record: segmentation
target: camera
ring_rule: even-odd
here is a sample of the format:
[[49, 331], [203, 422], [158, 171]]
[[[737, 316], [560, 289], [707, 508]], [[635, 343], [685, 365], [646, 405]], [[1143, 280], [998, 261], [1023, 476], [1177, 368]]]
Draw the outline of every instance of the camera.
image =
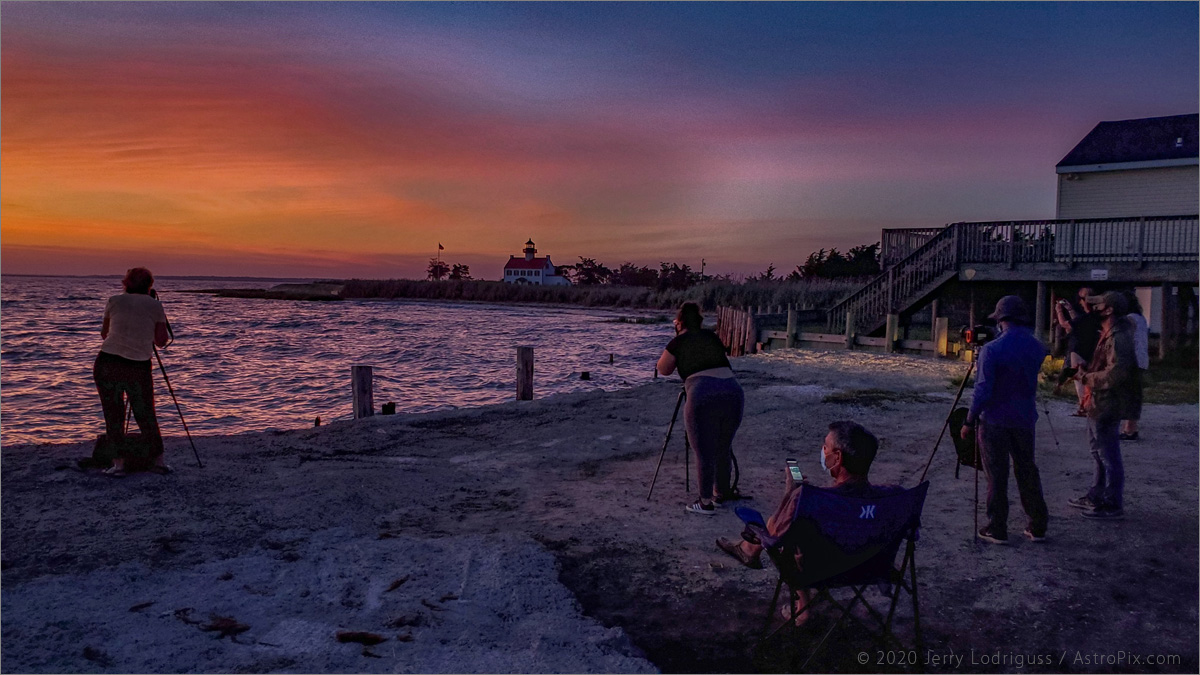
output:
[[979, 346], [985, 344], [995, 337], [995, 329], [986, 325], [968, 326], [961, 329], [961, 337], [966, 344], [972, 346]]

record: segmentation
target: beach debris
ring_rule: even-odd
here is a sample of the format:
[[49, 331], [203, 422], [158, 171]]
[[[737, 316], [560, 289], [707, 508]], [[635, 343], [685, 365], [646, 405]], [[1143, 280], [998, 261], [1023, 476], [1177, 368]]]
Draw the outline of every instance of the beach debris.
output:
[[378, 634], [362, 631], [338, 631], [336, 634], [337, 641], [343, 643], [356, 643], [371, 646], [384, 642], [388, 639]]
[[424, 606], [432, 610], [437, 611], [446, 611], [445, 608], [439, 606], [432, 603], [426, 599], [422, 599], [421, 602]]
[[362, 656], [374, 658], [383, 658], [383, 657], [370, 651], [367, 647], [364, 647], [361, 652]]
[[229, 637], [233, 638], [237, 635], [250, 629], [249, 625], [241, 623], [234, 618], [214, 615], [210, 615], [210, 622], [200, 628], [207, 632], [218, 632], [218, 639]]
[[193, 608], [188, 607], [175, 610], [173, 614], [178, 619], [186, 623], [193, 625], [198, 625], [202, 623], [202, 621], [191, 618], [191, 612], [194, 611]]
[[227, 581], [233, 579], [234, 575], [233, 575], [232, 571], [226, 571], [216, 578], [221, 581]]
[[396, 640], [402, 642], [413, 642], [414, 638], [410, 630], [408, 632], [397, 634]]
[[400, 536], [392, 532], [386, 531], [382, 531], [384, 532], [380, 532], [377, 538], [379, 540], [396, 538]]
[[449, 593], [442, 596], [439, 600], [440, 602], [444, 602], [452, 600], [458, 600], [459, 596], [456, 594]]
[[318, 415], [315, 419], [314, 423], [314, 427], [318, 427], [321, 426], [321, 419]]
[[405, 575], [405, 576], [395, 580], [388, 587], [384, 592], [390, 592], [400, 587], [410, 579], [410, 575]]
[[114, 661], [108, 654], [101, 650], [90, 646], [85, 646], [82, 653], [83, 657], [87, 660], [98, 664], [105, 667], [113, 665]]
[[154, 539], [153, 542], [159, 544], [163, 551], [167, 553], [177, 553], [181, 550], [175, 547], [175, 543], [177, 543], [178, 539], [169, 535], [167, 536], [162, 536]]
[[413, 626], [419, 626], [424, 624], [424, 616], [418, 613], [411, 615], [403, 615], [395, 618], [387, 622], [386, 626], [393, 628], [399, 628]]
[[147, 608], [155, 604], [155, 601], [146, 601], [148, 602], [139, 603], [134, 605], [129, 608], [128, 612], [138, 612]]

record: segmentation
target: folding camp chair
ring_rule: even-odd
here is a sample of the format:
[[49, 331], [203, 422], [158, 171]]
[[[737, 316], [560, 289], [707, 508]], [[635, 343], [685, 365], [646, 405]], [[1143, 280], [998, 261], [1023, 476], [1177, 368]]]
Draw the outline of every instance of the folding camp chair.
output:
[[[840, 614], [801, 666], [802, 671], [836, 629], [848, 621], [863, 627], [884, 648], [904, 648], [893, 632], [893, 621], [901, 590], [911, 596], [917, 654], [922, 652], [915, 560], [915, 550], [921, 514], [929, 483], [923, 482], [915, 488], [895, 491], [875, 498], [853, 497], [828, 489], [805, 485], [797, 503], [795, 517], [789, 529], [779, 537], [769, 536], [760, 514], [749, 509], [737, 509], [738, 514], [763, 545], [780, 574], [759, 645], [788, 626], [799, 626], [801, 619], [822, 605], [832, 605]], [[783, 584], [788, 585], [788, 619], [768, 633]], [[888, 602], [886, 616], [869, 604], [864, 594], [870, 586], [876, 586]], [[799, 595], [804, 590], [816, 593], [799, 614], [794, 610]], [[853, 592], [847, 603], [839, 602], [830, 591], [844, 588]], [[866, 622], [851, 611], [860, 604], [867, 610]], [[906, 543], [904, 555], [897, 569], [895, 562], [902, 543]]]

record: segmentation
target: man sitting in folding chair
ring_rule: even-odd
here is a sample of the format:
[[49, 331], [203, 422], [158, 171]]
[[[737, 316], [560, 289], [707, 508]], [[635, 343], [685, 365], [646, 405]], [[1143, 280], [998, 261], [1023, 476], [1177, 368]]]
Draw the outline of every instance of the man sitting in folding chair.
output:
[[[717, 546], [750, 568], [761, 568], [760, 554], [765, 547], [781, 576], [767, 617], [770, 622], [783, 583], [788, 583], [791, 608], [786, 625], [803, 623], [819, 600], [841, 608], [841, 616], [825, 637], [846, 619], [859, 620], [849, 612], [861, 602], [882, 626], [885, 640], [890, 637], [891, 623], [901, 587], [913, 597], [914, 619], [918, 611], [913, 560], [913, 544], [928, 482], [908, 491], [896, 486], [872, 485], [866, 477], [879, 447], [876, 437], [856, 422], [842, 421], [831, 424], [822, 449], [821, 464], [834, 480], [833, 488], [821, 488], [789, 480], [787, 493], [777, 510], [764, 524], [760, 513], [746, 508], [737, 509], [738, 516], [748, 524], [740, 542], [718, 539]], [[863, 592], [871, 585], [878, 585], [889, 597], [890, 605], [886, 619], [867, 604]], [[835, 601], [828, 590], [850, 586], [855, 596], [845, 607]], [[900, 570], [893, 566], [900, 544], [909, 541]], [[903, 578], [907, 567], [911, 575], [911, 583]]]

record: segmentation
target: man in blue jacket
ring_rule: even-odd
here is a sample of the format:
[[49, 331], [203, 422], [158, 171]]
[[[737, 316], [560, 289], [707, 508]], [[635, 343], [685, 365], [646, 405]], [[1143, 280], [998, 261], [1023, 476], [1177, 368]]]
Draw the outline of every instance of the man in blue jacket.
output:
[[995, 544], [1007, 543], [1008, 496], [1007, 491], [1010, 455], [1022, 505], [1030, 521], [1023, 534], [1033, 542], [1045, 541], [1048, 516], [1038, 470], [1034, 461], [1037, 381], [1041, 366], [1047, 353], [1046, 348], [1029, 330], [1029, 312], [1021, 297], [1009, 295], [1000, 299], [990, 317], [996, 320], [1001, 332], [998, 338], [983, 347], [979, 354], [972, 403], [962, 433], [964, 440], [975, 432], [987, 479], [987, 514], [989, 521], [977, 534], [980, 539]]

